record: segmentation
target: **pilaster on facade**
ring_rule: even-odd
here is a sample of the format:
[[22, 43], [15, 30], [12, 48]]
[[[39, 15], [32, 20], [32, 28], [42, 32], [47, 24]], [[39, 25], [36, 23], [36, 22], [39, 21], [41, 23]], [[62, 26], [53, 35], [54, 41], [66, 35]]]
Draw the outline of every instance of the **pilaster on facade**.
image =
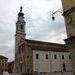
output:
[[75, 36], [65, 39], [66, 44], [68, 45], [71, 56], [72, 66], [73, 75], [75, 75]]

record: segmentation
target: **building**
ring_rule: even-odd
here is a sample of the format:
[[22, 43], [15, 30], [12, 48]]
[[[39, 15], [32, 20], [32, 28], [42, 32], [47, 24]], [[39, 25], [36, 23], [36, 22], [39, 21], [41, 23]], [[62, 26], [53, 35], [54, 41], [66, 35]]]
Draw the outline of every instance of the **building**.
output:
[[2, 73], [4, 71], [8, 70], [8, 58], [4, 56], [1, 56], [0, 54], [0, 73]]
[[25, 27], [26, 23], [24, 19], [24, 13], [22, 12], [22, 8], [21, 6], [20, 11], [18, 14], [18, 21], [16, 23], [16, 27], [15, 42], [15, 59], [13, 72], [15, 72], [20, 73], [18, 72], [25, 73], [43, 73], [54, 72], [67, 71], [71, 71], [71, 57], [69, 51], [68, 46], [64, 44], [60, 44], [48, 42], [39, 41], [35, 40], [30, 40], [25, 38], [26, 34], [25, 31]]
[[65, 41], [69, 49], [71, 56], [72, 63], [72, 67], [73, 75], [75, 75], [75, 0], [62, 0], [63, 9], [64, 13], [63, 14], [65, 19], [65, 23], [67, 34], [67, 39], [65, 39]]
[[8, 62], [8, 72], [11, 73], [13, 72], [14, 61], [10, 62]]

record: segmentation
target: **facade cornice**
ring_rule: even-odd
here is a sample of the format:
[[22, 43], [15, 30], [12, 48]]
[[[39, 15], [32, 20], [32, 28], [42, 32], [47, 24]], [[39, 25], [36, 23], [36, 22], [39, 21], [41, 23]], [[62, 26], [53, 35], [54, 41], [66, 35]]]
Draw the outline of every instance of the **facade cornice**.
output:
[[71, 37], [70, 37], [66, 39], [65, 40], [65, 41], [69, 47], [73, 47], [71, 48], [75, 47], [75, 36]]
[[47, 47], [35, 46], [28, 46], [31, 47], [32, 50], [44, 51], [48, 51], [61, 52], [68, 52], [70, 51], [66, 48], [57, 48], [51, 47]]
[[63, 15], [66, 16], [72, 13], [73, 12], [75, 12], [75, 7], [73, 7], [69, 9], [65, 11], [64, 11]]

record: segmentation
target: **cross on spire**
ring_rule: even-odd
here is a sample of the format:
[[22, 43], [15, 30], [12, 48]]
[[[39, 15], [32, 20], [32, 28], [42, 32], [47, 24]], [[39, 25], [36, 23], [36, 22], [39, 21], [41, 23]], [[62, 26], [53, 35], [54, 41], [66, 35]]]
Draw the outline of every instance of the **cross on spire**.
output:
[[20, 10], [21, 13], [23, 8], [23, 7], [21, 5]]

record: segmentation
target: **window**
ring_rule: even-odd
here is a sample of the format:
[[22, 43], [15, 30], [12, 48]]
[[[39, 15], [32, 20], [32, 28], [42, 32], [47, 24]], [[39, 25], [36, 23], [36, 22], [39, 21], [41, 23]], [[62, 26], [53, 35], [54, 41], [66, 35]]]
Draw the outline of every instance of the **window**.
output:
[[30, 69], [27, 69], [27, 73], [31, 72], [30, 71]]
[[4, 63], [2, 63], [2, 66], [4, 66]]
[[71, 59], [71, 56], [69, 54], [69, 59]]
[[57, 57], [58, 56], [54, 55], [54, 59], [57, 59]]
[[64, 62], [63, 65], [63, 71], [66, 71], [66, 66]]
[[47, 53], [45, 57], [46, 57], [47, 60], [48, 58], [48, 54]]
[[21, 23], [21, 29], [23, 29], [23, 25]]
[[29, 58], [29, 56], [26, 57]]
[[64, 55], [62, 55], [62, 59], [64, 59]]
[[5, 66], [7, 66], [7, 63], [5, 63]]
[[39, 54], [36, 54], [36, 59], [39, 59]]

